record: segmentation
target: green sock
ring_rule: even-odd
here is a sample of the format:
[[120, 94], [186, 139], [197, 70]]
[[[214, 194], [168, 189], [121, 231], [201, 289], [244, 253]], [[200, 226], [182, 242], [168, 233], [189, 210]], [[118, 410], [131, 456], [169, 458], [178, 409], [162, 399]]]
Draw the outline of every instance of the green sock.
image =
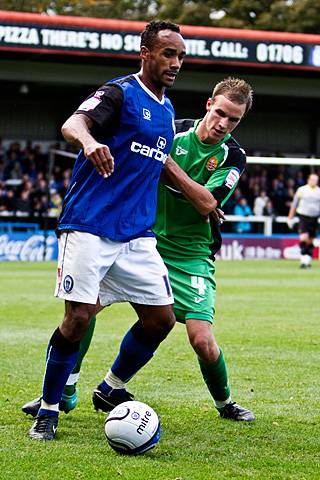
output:
[[85, 335], [81, 341], [80, 343], [80, 347], [79, 356], [76, 364], [72, 372], [73, 373], [79, 373], [80, 371], [82, 362], [89, 348], [93, 335], [95, 327], [96, 322], [96, 318], [94, 315], [91, 320], [88, 328]]
[[223, 406], [218, 404], [221, 402], [224, 402], [230, 398], [230, 389], [228, 381], [228, 374], [226, 365], [223, 353], [220, 348], [220, 355], [217, 361], [214, 363], [209, 364], [204, 362], [198, 357], [198, 360], [202, 374], [204, 380], [206, 384], [211, 395], [216, 403], [216, 406]]
[[[80, 350], [78, 359], [76, 364], [71, 374], [79, 374], [81, 368], [82, 362], [89, 348], [91, 342], [95, 327], [96, 321], [95, 315], [91, 320], [87, 331], [80, 343]], [[74, 384], [65, 385], [63, 393], [69, 396], [73, 395], [76, 389], [76, 379]], [[75, 376], [78, 378], [78, 375]]]
[[73, 395], [76, 390], [76, 383], [72, 385], [66, 385], [64, 388], [63, 393], [68, 396], [69, 396]]

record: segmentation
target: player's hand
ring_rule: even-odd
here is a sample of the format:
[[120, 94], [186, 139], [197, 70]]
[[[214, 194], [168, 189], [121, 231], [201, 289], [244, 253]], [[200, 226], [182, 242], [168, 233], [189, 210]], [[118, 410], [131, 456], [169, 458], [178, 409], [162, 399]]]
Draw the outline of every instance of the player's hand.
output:
[[109, 147], [106, 145], [97, 142], [87, 145], [84, 149], [84, 154], [87, 159], [93, 164], [99, 174], [106, 178], [112, 174], [114, 170], [114, 159], [110, 152]]
[[288, 227], [291, 231], [293, 229], [294, 225], [295, 221], [294, 223], [294, 218], [290, 218], [290, 220], [288, 217], [287, 222]]
[[226, 219], [224, 213], [220, 208], [215, 208], [210, 214], [214, 221], [219, 225], [223, 224], [223, 223]]

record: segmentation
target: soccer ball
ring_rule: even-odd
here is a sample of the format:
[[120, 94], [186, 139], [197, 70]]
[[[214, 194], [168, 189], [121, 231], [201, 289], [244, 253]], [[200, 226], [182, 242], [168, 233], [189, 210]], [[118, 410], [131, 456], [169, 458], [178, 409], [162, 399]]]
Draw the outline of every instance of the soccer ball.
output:
[[111, 411], [105, 421], [105, 433], [107, 440], [112, 448], [119, 453], [134, 455], [144, 453], [154, 447], [158, 442], [160, 438], [160, 422], [157, 414], [151, 407], [144, 403], [137, 401], [127, 401], [120, 404]]

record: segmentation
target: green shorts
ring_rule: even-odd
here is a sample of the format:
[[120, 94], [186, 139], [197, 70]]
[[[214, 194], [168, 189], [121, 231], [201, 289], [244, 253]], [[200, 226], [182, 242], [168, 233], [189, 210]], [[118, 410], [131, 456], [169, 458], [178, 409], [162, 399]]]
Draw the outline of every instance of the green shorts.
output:
[[214, 263], [209, 259], [164, 259], [169, 272], [169, 276], [173, 292], [174, 300], [174, 310], [177, 321], [184, 323], [188, 319], [196, 319], [209, 321], [211, 323], [213, 322], [215, 310], [216, 284], [214, 276], [215, 270]]

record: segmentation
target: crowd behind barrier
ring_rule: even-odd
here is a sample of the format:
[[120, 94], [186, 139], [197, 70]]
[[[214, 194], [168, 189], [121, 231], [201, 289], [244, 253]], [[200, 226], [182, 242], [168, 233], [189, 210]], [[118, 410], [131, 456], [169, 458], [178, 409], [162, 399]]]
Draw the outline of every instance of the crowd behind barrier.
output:
[[[21, 217], [32, 221], [36, 219], [52, 218], [51, 225], [54, 229], [54, 221], [60, 213], [63, 199], [70, 180], [74, 160], [70, 156], [57, 155], [49, 176], [49, 150], [52, 149], [75, 153], [69, 145], [57, 143], [46, 145], [46, 150], [41, 144], [28, 141], [23, 143], [18, 141], [7, 142], [0, 140], [0, 219], [18, 217], [21, 222]], [[225, 231], [240, 233], [264, 233], [266, 221], [252, 221], [252, 216], [275, 218], [287, 216], [296, 189], [306, 183], [307, 176], [311, 172], [320, 174], [320, 168], [308, 166], [266, 165], [247, 165], [246, 171], [241, 177], [237, 189], [224, 207], [224, 211], [228, 216], [233, 215], [248, 217], [239, 221], [224, 225]], [[276, 233], [288, 232], [285, 222], [281, 221], [276, 229]]]

